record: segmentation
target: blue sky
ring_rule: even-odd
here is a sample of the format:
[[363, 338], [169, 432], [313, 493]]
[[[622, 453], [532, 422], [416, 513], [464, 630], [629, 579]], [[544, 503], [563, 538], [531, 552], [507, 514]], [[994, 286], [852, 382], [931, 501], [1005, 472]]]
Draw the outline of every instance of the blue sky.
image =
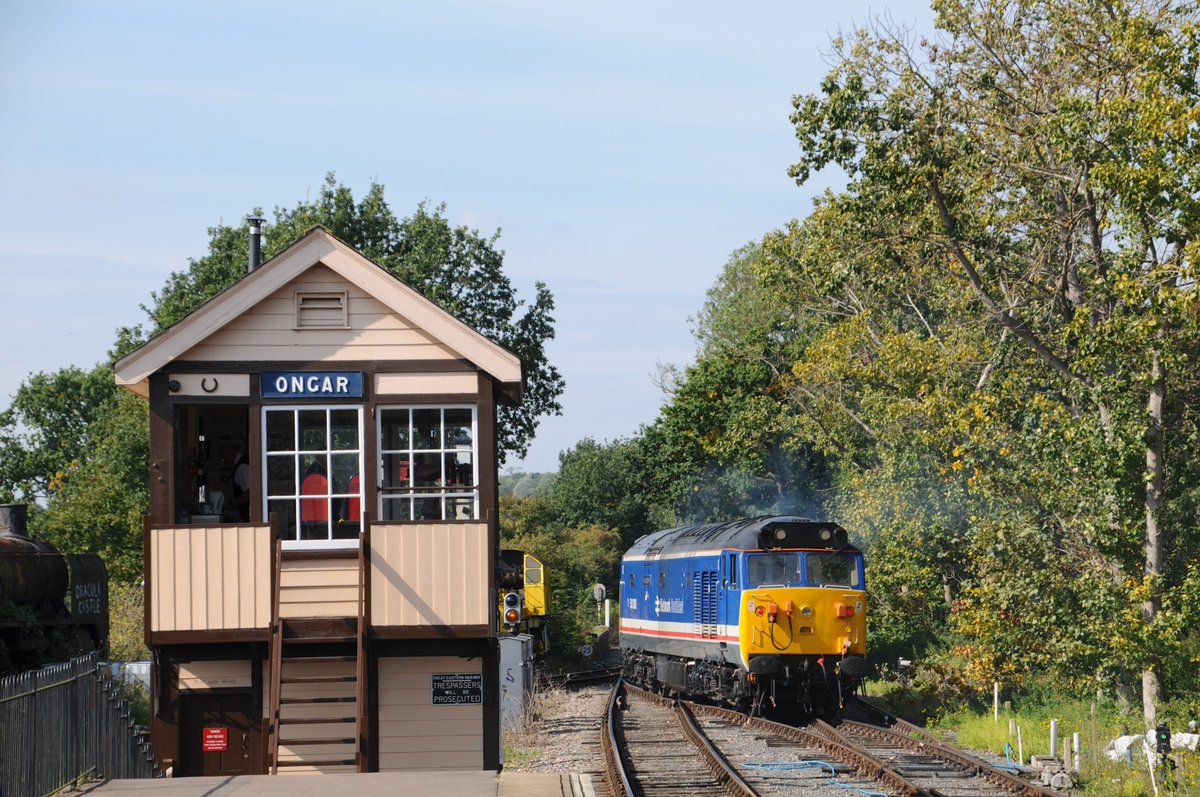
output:
[[446, 203], [450, 219], [500, 236], [507, 269], [527, 297], [535, 280], [546, 281], [557, 300], [558, 335], [549, 352], [567, 380], [563, 416], [545, 420], [527, 459], [505, 469], [554, 470], [559, 452], [586, 436], [602, 440], [628, 436], [655, 417], [662, 398], [653, 378], [659, 363], [688, 364], [695, 354], [688, 324], [732, 250], [807, 212], [813, 196], [835, 176], [798, 188], [785, 174], [797, 151], [788, 120], [791, 95], [814, 91], [826, 71], [830, 37], [880, 14], [928, 32], [932, 13], [920, 2], [605, 3], [471, 2], [57, 2], [0, 3], [0, 402], [5, 405], [28, 373], [101, 362], [119, 326], [140, 322], [151, 291], [205, 250], [209, 225], [236, 222], [254, 207], [289, 207], [317, 191], [327, 170], [361, 194], [373, 179], [383, 184], [392, 209], [403, 216], [423, 200]]

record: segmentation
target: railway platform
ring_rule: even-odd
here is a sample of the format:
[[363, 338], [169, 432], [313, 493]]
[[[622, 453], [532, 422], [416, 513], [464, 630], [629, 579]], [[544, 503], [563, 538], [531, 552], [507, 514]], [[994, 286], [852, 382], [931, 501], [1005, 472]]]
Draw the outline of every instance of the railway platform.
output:
[[162, 794], [168, 797], [329, 797], [330, 793], [351, 794], [359, 797], [426, 797], [433, 795], [440, 797], [596, 797], [589, 775], [475, 771], [407, 771], [402, 773], [375, 773], [296, 777], [265, 776], [196, 777], [170, 779], [101, 781], [84, 787], [82, 791], [93, 797], [145, 797]]

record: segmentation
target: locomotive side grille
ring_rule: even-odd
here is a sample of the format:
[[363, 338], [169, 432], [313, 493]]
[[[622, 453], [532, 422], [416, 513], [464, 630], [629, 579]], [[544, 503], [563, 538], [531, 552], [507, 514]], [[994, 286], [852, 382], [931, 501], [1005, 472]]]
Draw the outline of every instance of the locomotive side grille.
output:
[[703, 636], [707, 638], [715, 638], [717, 634], [717, 573], [713, 571], [708, 571], [703, 574], [704, 605], [703, 618], [704, 627]]
[[717, 634], [717, 573], [713, 571], [693, 572], [692, 598], [693, 614], [693, 634], [703, 638], [715, 638]]

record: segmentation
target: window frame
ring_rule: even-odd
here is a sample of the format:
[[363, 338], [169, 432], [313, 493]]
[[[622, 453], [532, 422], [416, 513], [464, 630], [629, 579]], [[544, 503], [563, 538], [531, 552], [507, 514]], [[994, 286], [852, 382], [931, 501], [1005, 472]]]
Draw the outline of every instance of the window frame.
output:
[[[389, 516], [383, 509], [391, 502], [398, 504], [405, 500], [409, 502], [408, 519], [388, 520], [384, 522], [410, 523], [480, 522], [480, 508], [481, 490], [479, 466], [479, 409], [477, 404], [464, 402], [440, 404], [397, 403], [381, 404], [376, 407], [375, 424], [377, 479], [376, 509], [381, 520]], [[406, 487], [385, 485], [387, 470], [384, 459], [389, 456], [406, 455], [410, 475], [416, 472], [416, 454], [437, 455], [441, 471], [440, 485], [432, 487], [418, 487], [412, 484], [413, 476], [409, 477], [410, 484]], [[439, 448], [415, 448], [414, 413], [423, 410], [435, 410], [439, 412]], [[471, 413], [471, 440], [469, 448], [446, 446], [446, 410], [465, 410]], [[408, 414], [408, 431], [407, 448], [385, 448], [385, 413], [402, 410]], [[466, 486], [446, 484], [446, 454], [469, 453], [471, 458], [471, 484]], [[440, 519], [413, 519], [414, 502], [420, 497], [440, 499], [441, 515]], [[451, 498], [471, 498], [471, 518], [447, 517], [447, 501]]]
[[[332, 550], [357, 548], [362, 531], [362, 509], [365, 497], [364, 456], [364, 407], [358, 404], [266, 404], [261, 407], [261, 469], [260, 488], [262, 517], [269, 518], [271, 502], [290, 500], [294, 502], [295, 526], [293, 537], [280, 537], [286, 550]], [[328, 502], [326, 524], [328, 537], [324, 539], [300, 539], [302, 510], [301, 506], [303, 477], [300, 464], [303, 457], [322, 453], [325, 458], [327, 485], [324, 497]], [[328, 481], [332, 454], [357, 454], [358, 494], [334, 492]], [[360, 512], [358, 533], [351, 538], [333, 538], [334, 520], [332, 516], [333, 501], [340, 499], [348, 500], [355, 497], [359, 500]], [[357, 449], [332, 449], [332, 441], [330, 412], [353, 411], [357, 419]], [[325, 450], [301, 448], [302, 443], [299, 425], [299, 412], [318, 411], [325, 413]], [[268, 414], [274, 412], [291, 412], [293, 425], [293, 448], [289, 450], [274, 450], [269, 448], [269, 431]], [[286, 456], [293, 457], [293, 493], [289, 495], [270, 495], [270, 464], [272, 456], [281, 457]]]

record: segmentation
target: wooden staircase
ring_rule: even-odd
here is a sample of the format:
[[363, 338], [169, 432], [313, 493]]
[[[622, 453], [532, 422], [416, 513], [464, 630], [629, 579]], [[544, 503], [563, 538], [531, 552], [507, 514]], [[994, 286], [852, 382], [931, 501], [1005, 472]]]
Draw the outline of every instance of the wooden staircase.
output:
[[[367, 771], [366, 732], [366, 539], [360, 541], [356, 568], [347, 566], [346, 559], [319, 559], [309, 552], [284, 552], [277, 541], [270, 646], [268, 760], [270, 774], [305, 774]], [[312, 597], [325, 593], [331, 598], [326, 602]], [[329, 615], [317, 615], [323, 605], [331, 610]]]

